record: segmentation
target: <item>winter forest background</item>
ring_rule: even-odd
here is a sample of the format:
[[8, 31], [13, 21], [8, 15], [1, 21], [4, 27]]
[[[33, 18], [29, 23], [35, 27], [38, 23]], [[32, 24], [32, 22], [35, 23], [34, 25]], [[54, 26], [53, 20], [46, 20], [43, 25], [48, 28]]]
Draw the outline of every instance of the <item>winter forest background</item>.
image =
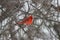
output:
[[[60, 40], [60, 0], [0, 0], [0, 40]], [[21, 25], [21, 26], [15, 23], [22, 20], [27, 16], [30, 15], [32, 15], [34, 18], [33, 22], [30, 26], [26, 27], [25, 25]]]

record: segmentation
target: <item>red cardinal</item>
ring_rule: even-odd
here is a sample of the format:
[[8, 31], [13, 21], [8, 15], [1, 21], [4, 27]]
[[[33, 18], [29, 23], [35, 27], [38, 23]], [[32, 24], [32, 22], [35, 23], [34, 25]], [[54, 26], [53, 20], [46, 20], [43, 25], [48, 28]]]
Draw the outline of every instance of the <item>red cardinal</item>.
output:
[[29, 17], [23, 19], [22, 21], [16, 23], [19, 24], [30, 25], [32, 24], [33, 20], [33, 19], [32, 15], [27, 16]]

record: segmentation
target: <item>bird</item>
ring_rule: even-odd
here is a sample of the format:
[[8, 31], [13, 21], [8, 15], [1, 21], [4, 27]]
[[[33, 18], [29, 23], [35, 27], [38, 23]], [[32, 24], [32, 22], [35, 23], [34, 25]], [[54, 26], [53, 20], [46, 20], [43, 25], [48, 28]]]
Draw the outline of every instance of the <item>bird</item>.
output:
[[33, 22], [33, 17], [34, 16], [30, 15], [29, 16], [25, 18], [21, 21], [17, 22], [17, 24], [22, 25], [20, 24], [27, 25], [31, 25]]

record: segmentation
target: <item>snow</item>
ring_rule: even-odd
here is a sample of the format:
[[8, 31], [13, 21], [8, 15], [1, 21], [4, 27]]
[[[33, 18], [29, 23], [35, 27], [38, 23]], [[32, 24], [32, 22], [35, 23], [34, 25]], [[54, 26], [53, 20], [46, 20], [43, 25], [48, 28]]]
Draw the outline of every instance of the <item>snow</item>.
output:
[[40, 25], [42, 22], [42, 20], [40, 19], [36, 19], [35, 22], [36, 25]]

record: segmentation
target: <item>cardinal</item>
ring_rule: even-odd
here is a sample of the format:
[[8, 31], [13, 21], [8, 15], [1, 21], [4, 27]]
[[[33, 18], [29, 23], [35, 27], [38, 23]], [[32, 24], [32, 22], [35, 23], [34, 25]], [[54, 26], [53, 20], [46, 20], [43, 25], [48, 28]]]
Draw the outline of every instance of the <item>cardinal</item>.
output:
[[33, 17], [34, 16], [30, 15], [28, 17], [23, 19], [22, 21], [16, 23], [18, 24], [29, 25], [31, 25], [33, 22]]

